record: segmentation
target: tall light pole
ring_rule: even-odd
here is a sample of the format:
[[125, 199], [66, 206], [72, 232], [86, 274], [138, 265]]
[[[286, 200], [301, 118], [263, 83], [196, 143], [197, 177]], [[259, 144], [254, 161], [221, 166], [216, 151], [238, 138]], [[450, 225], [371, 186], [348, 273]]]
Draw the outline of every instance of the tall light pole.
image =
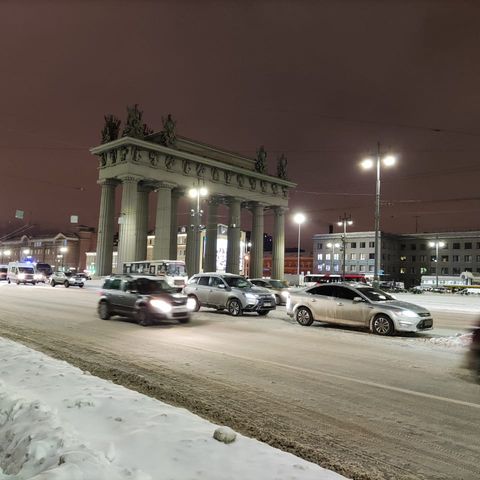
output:
[[301, 229], [301, 225], [305, 222], [306, 218], [304, 214], [302, 213], [296, 213], [293, 218], [294, 222], [298, 224], [298, 233], [297, 254], [297, 273], [298, 279], [299, 281], [300, 269], [300, 249]]
[[342, 255], [343, 259], [342, 264], [342, 280], [345, 280], [346, 266], [346, 233], [347, 225], [349, 226], [353, 225], [353, 220], [352, 222], [351, 215], [344, 214], [342, 218], [341, 216], [339, 220], [337, 223], [338, 226], [343, 226], [343, 235], [342, 239], [343, 249]]
[[445, 242], [441, 241], [438, 241], [438, 238], [437, 240], [433, 242], [433, 241], [429, 242], [429, 246], [432, 248], [435, 247], [436, 257], [435, 255], [436, 269], [436, 288], [438, 288], [439, 284], [438, 280], [439, 274], [438, 269], [439, 271], [439, 248], [443, 248], [445, 246]]
[[189, 195], [191, 199], [196, 199], [196, 209], [192, 209], [191, 213], [194, 218], [194, 264], [196, 265], [196, 269], [200, 267], [200, 227], [201, 223], [200, 221], [204, 211], [200, 209], [200, 199], [208, 195], [208, 190], [204, 187], [199, 187], [197, 188], [193, 188], [189, 190]]
[[340, 247], [340, 244], [338, 243], [327, 243], [327, 248], [331, 248], [332, 250], [331, 269], [331, 271], [334, 271], [334, 265], [335, 249]]
[[62, 266], [62, 272], [64, 269], [64, 259], [65, 255], [68, 250], [68, 247], [64, 246], [63, 246], [58, 250], [61, 252]]
[[366, 169], [370, 169], [376, 166], [376, 174], [375, 219], [375, 243], [374, 266], [374, 286], [378, 288], [379, 282], [380, 249], [379, 247], [380, 223], [380, 202], [381, 180], [381, 166], [382, 164], [387, 167], [392, 166], [396, 163], [396, 158], [392, 155], [381, 156], [380, 144], [378, 141], [377, 148], [376, 159], [368, 158], [363, 160], [361, 163], [362, 168]]

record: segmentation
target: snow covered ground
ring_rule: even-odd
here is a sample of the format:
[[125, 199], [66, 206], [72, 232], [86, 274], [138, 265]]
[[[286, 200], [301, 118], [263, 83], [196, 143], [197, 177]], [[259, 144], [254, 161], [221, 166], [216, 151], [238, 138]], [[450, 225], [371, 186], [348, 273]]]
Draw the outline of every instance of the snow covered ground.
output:
[[[213, 439], [217, 426], [183, 409], [174, 407], [93, 376], [70, 365], [0, 337], [0, 480], [102, 480], [205, 479], [212, 480], [295, 479], [338, 480], [344, 477], [255, 440], [236, 434], [236, 440], [228, 444]], [[227, 434], [234, 433], [225, 428]]]

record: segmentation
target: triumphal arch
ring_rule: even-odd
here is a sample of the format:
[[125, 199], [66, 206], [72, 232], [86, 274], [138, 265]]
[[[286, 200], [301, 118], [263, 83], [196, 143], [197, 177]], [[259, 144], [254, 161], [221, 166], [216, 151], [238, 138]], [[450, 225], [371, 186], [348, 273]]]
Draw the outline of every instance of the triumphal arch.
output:
[[[264, 213], [270, 209], [274, 215], [272, 278], [283, 278], [285, 242], [285, 212], [288, 206], [289, 190], [297, 185], [287, 180], [287, 161], [284, 154], [277, 159], [276, 175], [267, 174], [266, 151], [260, 146], [256, 158], [249, 158], [176, 135], [176, 123], [170, 115], [163, 119], [163, 129], [156, 134], [142, 122], [142, 113], [136, 105], [127, 109], [127, 119], [122, 130], [120, 120], [112, 115], [106, 116], [102, 136], [102, 144], [91, 149], [91, 153], [99, 158], [99, 183], [101, 187], [96, 266], [97, 276], [111, 273], [115, 227], [115, 191], [121, 186], [121, 212], [119, 218], [118, 266], [121, 272], [123, 262], [146, 259], [149, 194], [157, 191], [155, 218], [155, 241], [153, 259], [175, 259], [177, 254], [177, 207], [179, 198], [195, 186], [207, 187], [209, 193], [207, 203], [206, 222], [205, 271], [214, 271], [216, 267], [218, 208], [223, 203], [228, 209], [228, 221], [227, 272], [239, 273], [241, 221], [241, 209], [248, 209], [252, 215], [250, 277], [261, 277], [263, 272]], [[196, 257], [200, 215], [193, 199], [191, 220], [187, 230], [186, 262], [189, 275], [198, 272]]]

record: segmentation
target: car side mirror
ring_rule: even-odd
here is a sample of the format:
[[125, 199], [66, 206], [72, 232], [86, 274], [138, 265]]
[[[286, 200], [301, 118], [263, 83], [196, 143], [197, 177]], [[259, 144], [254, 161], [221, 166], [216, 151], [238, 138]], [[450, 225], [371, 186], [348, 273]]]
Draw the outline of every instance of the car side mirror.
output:
[[218, 284], [218, 288], [222, 289], [226, 289], [226, 288], [225, 284], [221, 283], [222, 284]]
[[355, 303], [360, 303], [366, 301], [361, 297], [357, 297], [359, 296], [355, 297], [354, 296], [353, 301]]

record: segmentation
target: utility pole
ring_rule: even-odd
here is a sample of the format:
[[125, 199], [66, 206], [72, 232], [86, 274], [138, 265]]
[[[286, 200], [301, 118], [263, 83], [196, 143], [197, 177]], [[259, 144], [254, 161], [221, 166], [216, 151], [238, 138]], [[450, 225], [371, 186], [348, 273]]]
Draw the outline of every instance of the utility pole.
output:
[[347, 225], [350, 226], [354, 223], [352, 222], [351, 215], [344, 214], [342, 218], [341, 216], [338, 223], [336, 223], [340, 226], [343, 226], [342, 249], [343, 247], [342, 258], [343, 256], [342, 267], [342, 280], [345, 280], [346, 266], [346, 233]]

